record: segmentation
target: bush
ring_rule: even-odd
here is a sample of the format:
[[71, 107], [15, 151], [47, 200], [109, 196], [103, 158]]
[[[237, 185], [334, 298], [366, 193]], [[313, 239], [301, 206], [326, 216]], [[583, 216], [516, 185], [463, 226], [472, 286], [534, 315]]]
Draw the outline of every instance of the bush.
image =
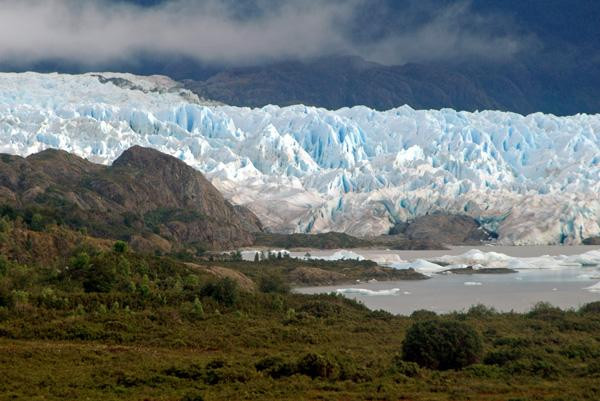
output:
[[289, 293], [290, 289], [289, 285], [283, 280], [282, 276], [277, 274], [272, 273], [262, 276], [259, 283], [259, 288], [261, 292], [268, 293], [273, 293], [284, 294]]
[[225, 278], [215, 282], [207, 283], [201, 290], [201, 295], [211, 297], [218, 302], [226, 306], [231, 306], [235, 305], [239, 297], [239, 291], [237, 283], [233, 280], [229, 278]]
[[557, 320], [563, 318], [564, 312], [560, 308], [556, 307], [551, 304], [547, 302], [539, 302], [527, 313], [527, 317], [532, 318], [543, 320]]
[[279, 357], [268, 357], [261, 360], [255, 364], [256, 370], [276, 379], [283, 377], [291, 376], [296, 373], [296, 366], [293, 362], [286, 361]]
[[8, 271], [9, 267], [9, 263], [7, 259], [6, 259], [4, 255], [0, 255], [0, 277], [6, 275]]
[[392, 364], [392, 372], [401, 374], [408, 377], [417, 377], [421, 375], [421, 367], [415, 362], [404, 361], [399, 355], [394, 357]]
[[588, 303], [582, 306], [579, 311], [582, 313], [599, 314], [600, 314], [600, 301], [596, 301], [594, 302]]
[[119, 253], [121, 254], [126, 252], [127, 250], [127, 243], [124, 242], [124, 241], [118, 240], [120, 241], [116, 241], [113, 246], [113, 250], [115, 253]]
[[306, 302], [299, 308], [298, 312], [303, 312], [311, 316], [318, 318], [339, 317], [343, 311], [341, 306], [337, 304], [327, 300], [311, 300]]
[[411, 319], [416, 320], [429, 320], [437, 318], [437, 314], [435, 312], [427, 310], [421, 309], [422, 310], [417, 310], [413, 312], [410, 316]]
[[441, 370], [454, 369], [459, 369], [477, 362], [480, 358], [483, 349], [481, 336], [476, 330], [466, 323], [457, 321], [430, 320], [415, 323], [408, 330], [402, 348], [404, 360], [418, 363], [422, 367]]
[[41, 214], [37, 213], [36, 213], [32, 215], [31, 220], [30, 226], [31, 230], [36, 231], [43, 231], [45, 228], [45, 223], [44, 218]]
[[315, 353], [309, 353], [300, 359], [297, 365], [297, 372], [313, 378], [335, 378], [338, 369], [337, 364], [326, 357]]
[[186, 394], [182, 399], [181, 397], [181, 401], [204, 401], [204, 399], [202, 395], [198, 392], [193, 392]]
[[524, 353], [521, 349], [517, 348], [506, 348], [492, 351], [485, 356], [484, 361], [485, 365], [491, 365], [504, 366], [509, 363], [516, 361], [524, 357]]
[[482, 304], [478, 304], [470, 307], [468, 311], [467, 310], [467, 315], [470, 317], [481, 318], [490, 317], [496, 315], [497, 313], [496, 309], [492, 307], [488, 307]]

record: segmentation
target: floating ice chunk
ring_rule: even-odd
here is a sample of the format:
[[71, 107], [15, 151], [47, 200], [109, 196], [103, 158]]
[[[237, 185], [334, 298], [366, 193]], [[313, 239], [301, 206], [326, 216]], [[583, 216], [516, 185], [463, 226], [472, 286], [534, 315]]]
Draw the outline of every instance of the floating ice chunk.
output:
[[600, 293], [600, 282], [597, 283], [589, 287], [583, 288], [586, 290], [590, 292], [596, 293]]
[[591, 251], [584, 254], [567, 257], [563, 255], [555, 256], [546, 255], [538, 257], [526, 257], [522, 258], [509, 256], [501, 253], [493, 252], [484, 252], [474, 249], [460, 255], [446, 255], [432, 260], [450, 264], [446, 268], [454, 268], [460, 266], [471, 266], [475, 269], [488, 268], [527, 269], [559, 269], [567, 267], [580, 267], [584, 266], [588, 267], [600, 264], [600, 252], [596, 251]]
[[381, 265], [388, 266], [392, 265], [396, 263], [404, 263], [405, 261], [397, 254], [383, 254], [369, 259]]
[[421, 259], [416, 259], [415, 261], [409, 262], [394, 263], [390, 266], [396, 269], [408, 269], [412, 268], [416, 271], [423, 273], [437, 273], [448, 269], [448, 266], [443, 266]]
[[361, 261], [366, 259], [361, 255], [352, 251], [346, 250], [340, 250], [329, 256], [311, 256], [306, 259], [312, 259], [332, 261], [343, 260], [359, 260]]
[[382, 296], [399, 295], [401, 292], [399, 288], [396, 288], [384, 290], [372, 290], [360, 288], [343, 288], [335, 290], [337, 294], [350, 294], [370, 296]]
[[447, 255], [440, 257], [434, 260], [454, 265], [458, 264], [474, 266], [475, 265], [486, 267], [492, 267], [492, 265], [501, 264], [503, 265], [509, 262], [512, 258], [504, 254], [495, 252], [483, 252], [477, 249], [473, 249], [461, 255]]
[[564, 261], [567, 263], [572, 263], [586, 267], [594, 267], [600, 265], [600, 251], [591, 251], [578, 255], [576, 255], [569, 257]]
[[469, 282], [464, 282], [464, 285], [467, 286], [481, 286], [482, 284], [481, 282], [477, 282], [467, 281]]

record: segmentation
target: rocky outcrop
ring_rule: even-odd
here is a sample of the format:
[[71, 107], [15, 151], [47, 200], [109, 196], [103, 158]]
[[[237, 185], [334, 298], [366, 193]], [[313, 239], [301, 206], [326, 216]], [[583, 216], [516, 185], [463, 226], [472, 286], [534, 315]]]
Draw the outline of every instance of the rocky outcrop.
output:
[[600, 245], [600, 236], [596, 237], [592, 237], [584, 239], [582, 242], [585, 245]]
[[86, 228], [94, 235], [112, 238], [134, 239], [134, 244], [143, 244], [143, 249], [158, 243], [163, 251], [166, 247], [163, 240], [169, 241], [175, 248], [192, 246], [198, 249], [223, 249], [253, 244], [253, 232], [262, 230], [259, 220], [249, 210], [234, 206], [224, 199], [217, 189], [199, 172], [178, 159], [151, 149], [135, 146], [126, 151], [109, 167], [95, 164], [63, 151], [47, 150], [26, 158], [4, 155], [0, 156], [0, 204], [9, 205], [17, 210], [39, 213], [46, 218], [77, 228]]
[[489, 231], [484, 228], [474, 219], [468, 216], [460, 215], [438, 214], [431, 214], [418, 217], [412, 221], [406, 222], [402, 222], [393, 227], [389, 234], [398, 235], [403, 235], [412, 240], [427, 240], [451, 245], [474, 244], [492, 240], [498, 237], [496, 234]]

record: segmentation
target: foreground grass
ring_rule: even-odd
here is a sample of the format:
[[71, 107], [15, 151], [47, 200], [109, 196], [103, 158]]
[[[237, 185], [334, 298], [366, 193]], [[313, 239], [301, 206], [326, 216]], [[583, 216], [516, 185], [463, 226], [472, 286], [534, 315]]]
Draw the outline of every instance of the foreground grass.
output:
[[[417, 317], [403, 318], [364, 310], [360, 305], [335, 297], [320, 297], [319, 303], [339, 307], [310, 309], [303, 317], [290, 320], [285, 313], [250, 313], [241, 311], [212, 315], [198, 321], [189, 321], [168, 308], [130, 314], [111, 312], [81, 316], [63, 315], [42, 323], [35, 314], [2, 320], [3, 336], [0, 340], [0, 399], [56, 400], [69, 399], [136, 400], [183, 400], [189, 394], [201, 394], [204, 400], [246, 399], [251, 400], [351, 400], [597, 400], [600, 394], [600, 317], [596, 314], [559, 311], [542, 307], [528, 315], [481, 313], [481, 307], [469, 313], [443, 317], [467, 321], [484, 335], [485, 355], [481, 363], [457, 371], [407, 370], [396, 360], [406, 330]], [[297, 361], [308, 353], [324, 355], [336, 364], [337, 373], [329, 377], [312, 378], [300, 373], [277, 378], [257, 369], [257, 364], [267, 357], [278, 357], [285, 361]], [[291, 296], [289, 302], [295, 305], [313, 301], [313, 297]]]
[[[590, 304], [578, 311], [563, 311], [543, 303], [527, 314], [499, 313], [477, 305], [467, 312], [439, 316], [422, 310], [409, 317], [395, 316], [382, 311], [371, 311], [357, 302], [335, 295], [305, 295], [289, 293], [289, 284], [298, 263], [288, 259], [256, 263], [225, 261], [225, 267], [246, 279], [238, 281], [214, 275], [202, 262], [187, 263], [161, 256], [132, 254], [121, 241], [108, 248], [82, 242], [67, 258], [52, 262], [25, 263], [0, 257], [0, 400], [161, 400], [184, 401], [217, 400], [460, 400], [531, 401], [536, 400], [571, 401], [600, 399], [600, 303]], [[401, 351], [406, 332], [415, 322], [429, 319], [459, 320], [474, 328], [483, 340], [483, 351], [477, 363], [458, 370], [436, 371], [402, 360]], [[320, 270], [356, 277], [377, 267], [350, 261], [315, 265]]]

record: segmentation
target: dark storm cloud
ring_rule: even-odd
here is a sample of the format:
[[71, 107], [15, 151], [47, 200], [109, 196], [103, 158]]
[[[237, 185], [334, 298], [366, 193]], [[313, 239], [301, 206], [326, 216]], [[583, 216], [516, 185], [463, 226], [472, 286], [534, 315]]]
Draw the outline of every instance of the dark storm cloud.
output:
[[[27, 63], [50, 59], [58, 59], [86, 65], [126, 61], [139, 53], [184, 56], [208, 63], [235, 64], [251, 64], [284, 59], [316, 57], [329, 54], [356, 54], [371, 60], [387, 63], [452, 59], [459, 57], [509, 58], [532, 44], [530, 38], [509, 34], [496, 34], [489, 28], [488, 19], [475, 14], [467, 1], [432, 10], [429, 17], [408, 29], [392, 30], [369, 40], [357, 40], [352, 31], [361, 30], [359, 14], [375, 3], [368, 0], [294, 0], [276, 1], [258, 0], [244, 3], [246, 8], [242, 10], [235, 1], [206, 0], [202, 1], [180, 0], [166, 1], [150, 6], [104, 0], [0, 0], [0, 58], [4, 61]], [[408, 24], [406, 17], [412, 14], [409, 6], [395, 23]]]

